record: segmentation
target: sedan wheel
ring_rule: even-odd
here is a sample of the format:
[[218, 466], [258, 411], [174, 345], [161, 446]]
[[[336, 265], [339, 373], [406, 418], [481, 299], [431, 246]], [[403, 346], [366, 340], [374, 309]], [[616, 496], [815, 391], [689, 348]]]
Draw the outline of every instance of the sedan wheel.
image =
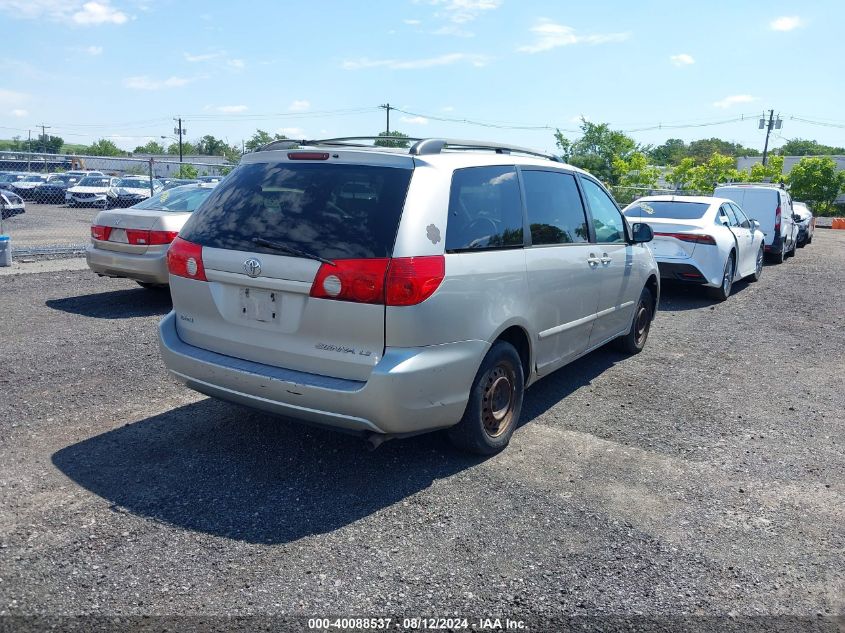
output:
[[764, 262], [764, 250], [761, 244], [756, 260], [755, 272], [750, 276], [750, 281], [754, 282], [759, 281], [762, 275], [763, 268]]
[[733, 253], [730, 254], [727, 260], [724, 271], [721, 285], [717, 288], [709, 288], [711, 297], [717, 301], [725, 301], [730, 295], [732, 287], [735, 266]]

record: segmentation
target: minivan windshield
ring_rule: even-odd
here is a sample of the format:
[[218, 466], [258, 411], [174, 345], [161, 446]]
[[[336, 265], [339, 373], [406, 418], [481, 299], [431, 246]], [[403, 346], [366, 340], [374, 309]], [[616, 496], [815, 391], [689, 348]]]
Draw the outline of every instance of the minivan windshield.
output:
[[406, 168], [346, 164], [281, 162], [245, 164], [237, 168], [216, 187], [200, 209], [191, 218], [181, 232], [183, 239], [209, 247], [278, 254], [279, 250], [252, 242], [254, 238], [285, 245], [327, 259], [390, 257], [412, 172]]
[[141, 209], [177, 212], [194, 212], [214, 189], [210, 187], [201, 187], [194, 185], [189, 185], [163, 191], [135, 205], [133, 209]]
[[702, 218], [710, 205], [705, 203], [678, 201], [667, 201], [646, 200], [634, 202], [624, 210], [625, 217], [646, 220], [651, 217], [689, 220]]

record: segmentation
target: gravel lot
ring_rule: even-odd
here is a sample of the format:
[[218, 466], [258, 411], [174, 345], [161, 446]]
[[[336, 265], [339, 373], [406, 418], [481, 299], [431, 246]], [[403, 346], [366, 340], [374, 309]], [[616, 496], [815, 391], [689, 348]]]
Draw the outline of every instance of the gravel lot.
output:
[[168, 296], [143, 290], [128, 281], [101, 279], [84, 270], [0, 277], [3, 312], [0, 341], [5, 359], [0, 376], [0, 614], [193, 614], [347, 616], [352, 615], [461, 615], [521, 618], [644, 616], [650, 628], [667, 616], [732, 616], [767, 629], [798, 615], [797, 630], [836, 630], [845, 623], [845, 232], [817, 231], [813, 243], [781, 266], [767, 266], [759, 284], [738, 283], [730, 300], [716, 306], [695, 289], [666, 287], [646, 351], [632, 359], [601, 349], [537, 384], [526, 394], [522, 425], [506, 452], [486, 460], [459, 455], [440, 434], [387, 443], [373, 453], [354, 437], [312, 430], [191, 393], [166, 377], [156, 347], [156, 322], [170, 309]]
[[11, 236], [13, 249], [25, 253], [34, 248], [67, 247], [77, 247], [81, 250], [88, 243], [92, 221], [100, 209], [87, 207], [68, 207], [64, 205], [42, 204], [26, 201], [26, 212], [3, 221], [5, 232]]

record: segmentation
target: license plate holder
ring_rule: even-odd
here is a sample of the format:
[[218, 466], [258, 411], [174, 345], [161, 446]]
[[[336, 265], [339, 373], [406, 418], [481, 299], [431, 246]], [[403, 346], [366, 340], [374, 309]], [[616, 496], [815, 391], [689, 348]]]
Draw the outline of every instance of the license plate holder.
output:
[[125, 229], [117, 228], [113, 228], [110, 232], [108, 237], [108, 241], [117, 243], [128, 244], [128, 238]]
[[269, 323], [277, 322], [280, 315], [280, 294], [275, 291], [255, 289], [256, 288], [239, 288], [239, 301], [241, 318], [248, 320]]

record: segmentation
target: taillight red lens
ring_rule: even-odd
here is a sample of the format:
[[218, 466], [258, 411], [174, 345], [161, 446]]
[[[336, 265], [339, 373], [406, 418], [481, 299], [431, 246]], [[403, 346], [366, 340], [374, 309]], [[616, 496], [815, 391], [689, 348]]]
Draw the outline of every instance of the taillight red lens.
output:
[[170, 244], [178, 236], [178, 232], [174, 231], [149, 231], [149, 245], [157, 245]]
[[99, 225], [91, 225], [91, 237], [96, 240], [103, 241], [107, 241], [109, 237], [111, 231], [111, 227]]
[[415, 305], [424, 301], [436, 291], [445, 276], [445, 258], [441, 256], [425, 256], [421, 257], [334, 260], [336, 265], [322, 264], [314, 280], [310, 293], [311, 297], [363, 303], [403, 306]]
[[421, 303], [431, 296], [437, 289], [445, 276], [445, 256], [439, 255], [391, 259], [389, 264], [386, 285], [386, 305], [393, 306], [407, 306]]
[[380, 304], [384, 302], [384, 285], [389, 259], [385, 258], [373, 259], [343, 259], [335, 260], [335, 265], [322, 264], [314, 280], [310, 293], [311, 297], [363, 303]]
[[167, 252], [167, 263], [170, 274], [196, 280], [207, 281], [202, 256], [202, 246], [198, 244], [192, 243], [181, 238], [176, 237], [171, 244]]
[[781, 219], [782, 215], [781, 206], [777, 206], [775, 214], [775, 222], [774, 231], [779, 233], [781, 226]]
[[289, 152], [287, 155], [289, 160], [328, 160], [330, 155], [326, 152]]
[[717, 245], [714, 237], [708, 234], [688, 233], [671, 233], [655, 232], [654, 236], [669, 237], [683, 241], [693, 243], [711, 245]]

